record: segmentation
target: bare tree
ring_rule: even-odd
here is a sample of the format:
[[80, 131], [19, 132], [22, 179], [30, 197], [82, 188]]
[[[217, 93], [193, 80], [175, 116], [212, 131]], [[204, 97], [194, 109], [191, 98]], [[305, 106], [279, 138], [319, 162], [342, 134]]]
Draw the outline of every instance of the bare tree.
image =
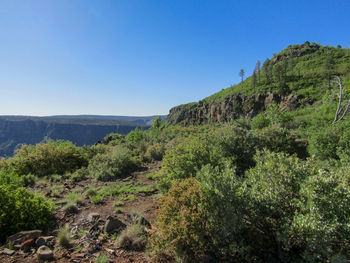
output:
[[336, 123], [341, 120], [345, 117], [348, 111], [350, 106], [350, 102], [347, 104], [345, 109], [344, 111], [344, 107], [341, 106], [342, 102], [343, 92], [343, 88], [342, 79], [338, 76], [336, 76], [336, 79], [331, 82], [338, 83], [340, 91], [339, 92], [339, 101], [338, 106], [336, 111], [335, 116], [333, 123]]
[[243, 83], [245, 72], [243, 68], [242, 68], [239, 73], [239, 75], [241, 78], [241, 83]]

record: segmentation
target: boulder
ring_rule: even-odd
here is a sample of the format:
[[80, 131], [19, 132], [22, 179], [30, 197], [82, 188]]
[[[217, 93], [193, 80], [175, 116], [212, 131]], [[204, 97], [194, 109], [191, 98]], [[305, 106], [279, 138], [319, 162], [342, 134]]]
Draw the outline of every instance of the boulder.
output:
[[118, 232], [126, 227], [126, 226], [123, 222], [116, 218], [112, 216], [108, 216], [106, 222], [104, 226], [104, 231], [108, 233]]
[[48, 260], [53, 259], [54, 255], [52, 250], [48, 247], [44, 245], [40, 247], [39, 247], [37, 251], [37, 256], [38, 254], [39, 259], [46, 260]]
[[25, 241], [30, 239], [34, 239], [39, 238], [42, 232], [41, 230], [33, 230], [31, 231], [23, 231], [15, 234], [8, 237], [7, 242], [8, 243], [10, 243], [14, 245], [22, 244]]
[[40, 247], [44, 245], [46, 245], [46, 241], [45, 238], [41, 237], [39, 237], [35, 242], [36, 247]]
[[25, 241], [21, 244], [21, 250], [25, 252], [29, 252], [29, 251], [35, 244], [35, 239], [29, 239]]
[[10, 249], [5, 248], [1, 253], [1, 254], [11, 256], [15, 253], [15, 251]]
[[93, 223], [91, 222], [95, 222], [100, 218], [100, 214], [96, 213], [90, 213], [87, 218], [88, 222]]

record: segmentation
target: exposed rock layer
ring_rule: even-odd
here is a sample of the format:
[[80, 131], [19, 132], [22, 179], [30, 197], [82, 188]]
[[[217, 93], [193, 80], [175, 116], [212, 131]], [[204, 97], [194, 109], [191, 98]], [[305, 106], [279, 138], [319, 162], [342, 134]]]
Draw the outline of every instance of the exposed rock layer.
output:
[[300, 104], [301, 96], [299, 95], [292, 94], [285, 96], [272, 93], [265, 94], [259, 94], [251, 96], [239, 95], [232, 95], [227, 97], [219, 103], [202, 103], [202, 102], [180, 105], [171, 109], [167, 119], [172, 124], [176, 124], [181, 123], [185, 125], [197, 125], [215, 122], [219, 122], [221, 123], [226, 122], [243, 117], [250, 118], [267, 109], [272, 103], [277, 103], [281, 109], [295, 110]]

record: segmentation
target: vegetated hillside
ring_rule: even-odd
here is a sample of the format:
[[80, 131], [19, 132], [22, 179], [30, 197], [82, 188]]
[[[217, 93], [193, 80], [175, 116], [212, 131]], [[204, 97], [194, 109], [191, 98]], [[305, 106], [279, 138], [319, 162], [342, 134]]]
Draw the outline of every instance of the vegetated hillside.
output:
[[307, 42], [300, 45], [291, 45], [271, 58], [267, 59], [263, 62], [258, 61], [256, 65], [252, 65], [252, 69], [245, 69], [247, 76], [251, 75], [241, 83], [222, 90], [198, 102], [178, 106], [171, 109], [167, 119], [170, 123], [175, 124], [182, 122], [184, 124], [200, 124], [214, 122], [225, 122], [242, 117], [253, 117], [264, 110], [273, 103], [277, 103], [282, 109], [294, 109], [307, 106], [321, 99], [324, 94], [330, 89], [334, 88], [334, 84], [330, 82], [335, 75], [342, 77], [345, 85], [350, 84], [350, 49], [346, 49], [339, 47], [331, 47]]
[[140, 117], [139, 122], [134, 122], [115, 119], [97, 118], [85, 118], [63, 117], [59, 118], [55, 117], [41, 117], [19, 116], [0, 116], [0, 156], [11, 156], [15, 148], [22, 144], [35, 144], [41, 142], [46, 138], [70, 140], [78, 146], [94, 144], [103, 139], [107, 134], [115, 132], [122, 134], [126, 134], [138, 127], [141, 128], [148, 128], [149, 126], [141, 123], [144, 122], [149, 122], [150, 117], [143, 120]]

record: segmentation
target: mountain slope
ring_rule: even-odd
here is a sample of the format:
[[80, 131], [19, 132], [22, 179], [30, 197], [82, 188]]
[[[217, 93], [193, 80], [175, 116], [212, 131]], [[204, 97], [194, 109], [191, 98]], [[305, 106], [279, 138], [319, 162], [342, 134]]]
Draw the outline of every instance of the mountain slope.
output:
[[196, 103], [191, 103], [178, 106], [171, 109], [167, 119], [172, 124], [182, 123], [186, 125], [191, 124], [200, 124], [212, 122], [225, 122], [242, 117], [253, 117], [260, 112], [264, 110], [272, 103], [276, 103], [283, 109], [294, 109], [312, 104], [321, 99], [325, 92], [333, 87], [330, 81], [335, 75], [342, 76], [344, 85], [350, 84], [350, 49], [347, 49], [324, 46], [314, 43], [307, 42], [300, 45], [291, 45], [279, 53], [274, 55], [271, 59], [266, 59], [261, 68], [252, 66], [253, 75], [249, 77], [241, 83], [222, 90]]

